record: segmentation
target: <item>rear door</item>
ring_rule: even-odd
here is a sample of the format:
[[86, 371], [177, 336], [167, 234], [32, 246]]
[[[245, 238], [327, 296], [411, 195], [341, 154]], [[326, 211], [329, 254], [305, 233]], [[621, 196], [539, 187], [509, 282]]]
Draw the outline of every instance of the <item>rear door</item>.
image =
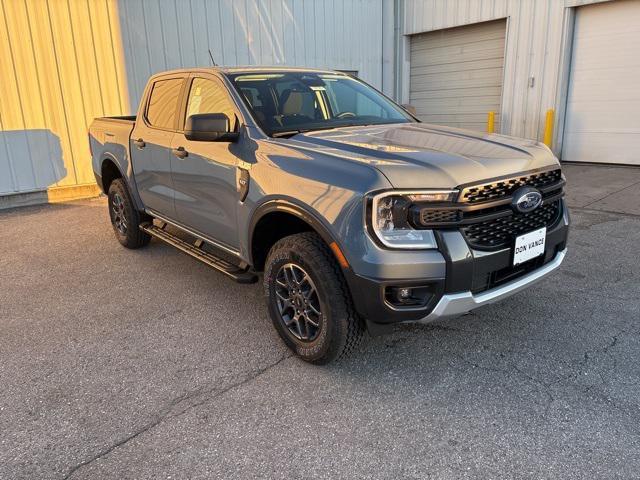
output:
[[186, 75], [173, 75], [156, 78], [150, 86], [150, 93], [147, 97], [147, 102], [139, 116], [131, 136], [130, 149], [137, 188], [145, 207], [162, 215], [173, 218], [175, 216], [173, 183], [171, 173], [171, 144], [178, 125], [178, 113], [183, 88], [186, 79]]
[[192, 77], [189, 84], [185, 111], [181, 119], [181, 130], [174, 136], [172, 145], [175, 153], [184, 150], [179, 156], [172, 155], [171, 164], [175, 196], [175, 206], [177, 218], [182, 224], [235, 251], [239, 246], [237, 226], [237, 216], [238, 196], [236, 184], [237, 156], [241, 147], [240, 143], [191, 141], [186, 139], [182, 130], [184, 122], [189, 115], [201, 113], [224, 113], [230, 118], [232, 130], [239, 128], [238, 121], [240, 115], [226, 88], [218, 78], [212, 75], [198, 74]]

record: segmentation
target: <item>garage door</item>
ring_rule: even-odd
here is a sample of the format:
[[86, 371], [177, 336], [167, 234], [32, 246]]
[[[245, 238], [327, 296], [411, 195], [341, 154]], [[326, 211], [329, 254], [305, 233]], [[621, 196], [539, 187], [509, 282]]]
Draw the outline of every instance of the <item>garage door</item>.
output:
[[573, 49], [562, 154], [563, 160], [612, 163], [640, 164], [640, 1], [630, 0], [580, 7], [576, 13]]
[[410, 71], [410, 103], [416, 108], [418, 116], [425, 122], [486, 131], [487, 112], [496, 111], [496, 131], [499, 131], [499, 117], [502, 86], [506, 24], [505, 20], [499, 20], [415, 35], [411, 36]]

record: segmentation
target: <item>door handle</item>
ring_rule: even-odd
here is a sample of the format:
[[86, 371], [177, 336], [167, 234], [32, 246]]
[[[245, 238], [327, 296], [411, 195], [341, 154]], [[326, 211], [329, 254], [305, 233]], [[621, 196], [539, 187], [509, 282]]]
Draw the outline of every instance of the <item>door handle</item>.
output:
[[139, 149], [143, 148], [147, 145], [146, 144], [142, 138], [139, 138], [133, 142]]
[[173, 149], [172, 148], [172, 153], [177, 157], [182, 159], [188, 156], [188, 152], [183, 148], [185, 147], [180, 146], [180, 147]]

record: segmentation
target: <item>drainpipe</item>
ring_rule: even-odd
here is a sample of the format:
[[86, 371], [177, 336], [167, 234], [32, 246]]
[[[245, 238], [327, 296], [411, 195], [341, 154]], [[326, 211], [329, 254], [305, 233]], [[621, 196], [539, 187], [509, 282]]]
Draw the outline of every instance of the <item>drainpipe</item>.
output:
[[404, 35], [405, 0], [394, 0], [394, 92], [393, 97], [398, 103], [403, 104], [409, 103], [409, 72], [410, 66], [407, 58], [407, 53], [409, 49], [409, 37]]
[[395, 67], [395, 38], [396, 20], [395, 16], [396, 0], [392, 1], [386, 0], [381, 0], [382, 4], [382, 92], [395, 99], [395, 77], [394, 73]]

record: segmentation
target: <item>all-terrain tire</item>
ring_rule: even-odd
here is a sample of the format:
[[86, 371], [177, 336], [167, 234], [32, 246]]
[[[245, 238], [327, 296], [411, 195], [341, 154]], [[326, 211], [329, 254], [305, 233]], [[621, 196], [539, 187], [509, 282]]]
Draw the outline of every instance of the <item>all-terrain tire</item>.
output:
[[[333, 254], [321, 237], [313, 232], [306, 232], [285, 237], [274, 244], [267, 257], [264, 276], [264, 290], [271, 318], [276, 329], [288, 347], [304, 360], [316, 364], [325, 364], [350, 354], [361, 342], [364, 332], [363, 322], [355, 310], [349, 290], [341, 270]], [[283, 269], [296, 269], [300, 279], [305, 273], [311, 278], [306, 283], [317, 291], [316, 300], [319, 304], [321, 315], [312, 318], [319, 321], [319, 327], [315, 329], [315, 336], [304, 339], [299, 338], [300, 328], [292, 328], [287, 326], [286, 316], [281, 313], [281, 305], [292, 305], [292, 302], [282, 303], [282, 293], [288, 291], [283, 285]], [[279, 278], [281, 283], [276, 283]]]
[[110, 185], [108, 193], [108, 205], [110, 217], [116, 238], [124, 246], [131, 249], [135, 249], [143, 247], [147, 245], [152, 237], [139, 229], [141, 223], [153, 221], [146, 213], [137, 210], [132, 200], [131, 196], [125, 183], [122, 179], [114, 179]]

